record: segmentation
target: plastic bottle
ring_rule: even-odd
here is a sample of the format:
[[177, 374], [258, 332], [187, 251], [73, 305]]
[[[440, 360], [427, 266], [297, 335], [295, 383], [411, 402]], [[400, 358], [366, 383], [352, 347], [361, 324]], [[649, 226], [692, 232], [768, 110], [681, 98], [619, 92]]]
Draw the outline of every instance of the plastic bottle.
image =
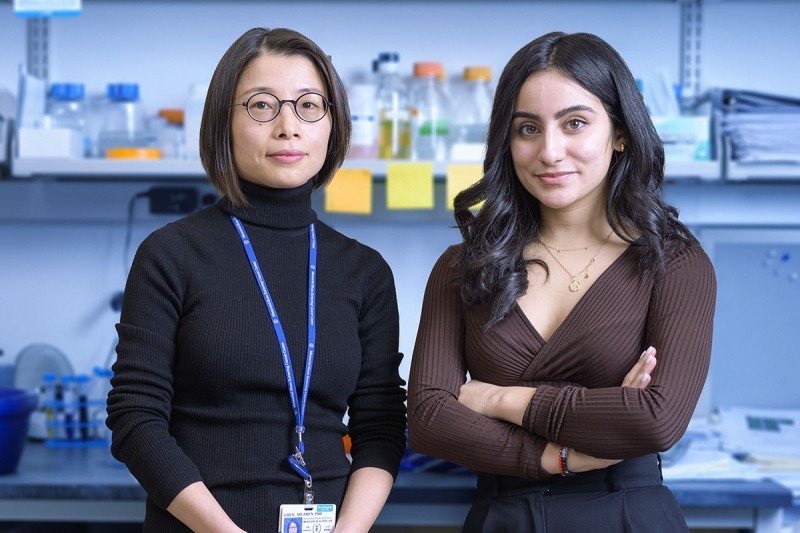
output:
[[377, 108], [375, 99], [376, 87], [372, 84], [365, 83], [352, 85], [348, 90], [348, 94], [352, 123], [352, 132], [351, 143], [348, 157], [352, 159], [375, 159], [377, 155], [377, 119], [376, 114]]
[[120, 83], [107, 85], [107, 101], [103, 115], [103, 124], [98, 141], [100, 155], [105, 156], [107, 150], [113, 148], [145, 148], [151, 146], [153, 139], [146, 132], [143, 107], [139, 99], [139, 84], [128, 84]]
[[399, 53], [380, 53], [378, 60], [379, 81], [376, 95], [378, 111], [378, 156], [383, 159], [408, 159], [410, 155], [410, 111], [407, 91], [399, 75]]
[[462, 161], [480, 161], [484, 158], [488, 126], [491, 112], [493, 96], [490, 85], [491, 79], [491, 68], [487, 66], [473, 66], [464, 68], [464, 84], [462, 93], [455, 106], [458, 110], [457, 116], [453, 117], [454, 121], [453, 143], [451, 151], [451, 159]]
[[53, 83], [51, 87], [50, 97], [48, 101], [48, 113], [51, 118], [51, 127], [56, 128], [66, 128], [76, 131], [81, 137], [83, 145], [83, 156], [89, 153], [89, 143], [86, 131], [86, 112], [84, 102], [85, 92], [84, 85], [79, 83]]
[[177, 159], [186, 159], [186, 154], [184, 136], [184, 109], [160, 109], [157, 115], [152, 121], [150, 125], [150, 130], [155, 138], [157, 146], [164, 158]]
[[450, 110], [449, 101], [443, 87], [444, 69], [441, 63], [431, 62], [420, 62], [414, 64], [414, 85], [411, 93], [412, 111], [412, 159], [425, 160], [446, 161], [449, 155], [450, 119]]

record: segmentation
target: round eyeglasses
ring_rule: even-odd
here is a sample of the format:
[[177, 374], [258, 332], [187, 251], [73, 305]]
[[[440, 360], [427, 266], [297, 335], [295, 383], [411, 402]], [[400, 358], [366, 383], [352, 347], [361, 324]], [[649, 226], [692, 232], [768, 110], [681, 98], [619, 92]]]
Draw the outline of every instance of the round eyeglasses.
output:
[[323, 95], [311, 92], [303, 94], [294, 100], [281, 100], [273, 94], [265, 92], [258, 92], [249, 97], [247, 101], [237, 105], [243, 105], [252, 119], [260, 123], [272, 121], [277, 117], [283, 107], [283, 103], [291, 103], [298, 118], [305, 122], [310, 123], [316, 122], [324, 118], [332, 104]]

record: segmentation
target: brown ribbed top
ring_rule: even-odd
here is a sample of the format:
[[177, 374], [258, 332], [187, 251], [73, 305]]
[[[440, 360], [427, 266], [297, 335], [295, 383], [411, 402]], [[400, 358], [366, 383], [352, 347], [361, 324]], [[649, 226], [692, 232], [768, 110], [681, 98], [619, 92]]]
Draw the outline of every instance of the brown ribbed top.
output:
[[[427, 285], [409, 380], [408, 421], [412, 448], [487, 473], [542, 479], [548, 475], [539, 465], [547, 441], [564, 444], [595, 457], [628, 458], [664, 450], [675, 444], [685, 431], [703, 387], [710, 358], [716, 282], [712, 264], [700, 246], [682, 249], [668, 258], [664, 275], [657, 279], [649, 274], [641, 276], [633, 246], [628, 248], [587, 291], [546, 343], [517, 305], [502, 323], [484, 333], [488, 309], [463, 306], [458, 291], [458, 273], [452, 264], [459, 247], [453, 245], [438, 259]], [[521, 426], [480, 416], [456, 401], [468, 371], [473, 379], [504, 386], [523, 385], [538, 387]], [[658, 363], [648, 387], [642, 390], [619, 386], [644, 349], [652, 345], [657, 349]]]

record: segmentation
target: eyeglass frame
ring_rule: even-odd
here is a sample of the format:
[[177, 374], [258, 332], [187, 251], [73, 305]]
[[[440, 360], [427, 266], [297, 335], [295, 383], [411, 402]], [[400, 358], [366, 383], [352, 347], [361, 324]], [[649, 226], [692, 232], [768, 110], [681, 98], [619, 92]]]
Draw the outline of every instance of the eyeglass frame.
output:
[[[276, 119], [282, 110], [285, 103], [292, 103], [294, 112], [298, 119], [305, 123], [311, 124], [319, 122], [327, 116], [330, 109], [334, 107], [333, 102], [329, 100], [323, 95], [319, 93], [311, 91], [304, 93], [294, 100], [290, 99], [282, 100], [272, 93], [262, 91], [252, 94], [246, 101], [241, 103], [233, 104], [232, 107], [243, 106], [247, 112], [248, 116], [253, 120], [259, 123], [267, 123]], [[257, 119], [251, 114], [248, 103], [255, 97], [264, 94], [274, 97], [278, 102], [278, 110], [273, 118], [263, 121]], [[310, 94], [320, 96], [326, 104], [325, 112], [318, 120], [309, 121], [301, 117], [297, 109], [297, 101]]]

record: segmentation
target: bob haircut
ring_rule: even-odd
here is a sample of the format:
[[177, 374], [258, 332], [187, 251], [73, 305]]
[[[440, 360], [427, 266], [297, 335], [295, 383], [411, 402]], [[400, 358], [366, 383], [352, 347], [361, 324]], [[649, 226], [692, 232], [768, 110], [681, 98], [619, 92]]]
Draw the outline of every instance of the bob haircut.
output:
[[298, 32], [284, 28], [269, 29], [263, 28], [254, 28], [246, 32], [231, 45], [219, 62], [212, 77], [205, 102], [200, 131], [200, 158], [207, 175], [219, 193], [236, 206], [247, 205], [247, 201], [241, 189], [232, 154], [231, 127], [235, 90], [241, 75], [251, 60], [263, 54], [274, 54], [286, 56], [301, 56], [310, 60], [320, 75], [328, 98], [332, 103], [330, 109], [332, 125], [325, 162], [317, 175], [312, 177], [314, 189], [320, 188], [328, 183], [344, 160], [349, 147], [351, 128], [350, 114], [346, 93], [341, 80], [327, 55], [312, 41]]
[[[602, 102], [615, 131], [624, 134], [626, 148], [624, 153], [614, 152], [606, 178], [606, 216], [612, 230], [631, 244], [635, 241], [641, 272], [662, 272], [666, 256], [673, 244], [695, 245], [696, 239], [678, 219], [676, 209], [662, 202], [660, 194], [664, 178], [664, 150], [631, 73], [621, 57], [608, 43], [593, 34], [553, 32], [542, 36], [524, 46], [510, 59], [499, 79], [490, 119], [483, 178], [456, 196], [454, 203], [454, 216], [464, 241], [462, 250], [455, 260], [462, 274], [461, 295], [464, 303], [486, 305], [491, 308], [486, 329], [502, 321], [528, 286], [526, 266], [531, 263], [540, 265], [549, 276], [547, 264], [540, 259], [528, 260], [523, 259], [524, 246], [538, 239], [541, 225], [538, 201], [522, 185], [514, 169], [510, 148], [511, 125], [518, 95], [523, 84], [534, 73], [549, 70], [556, 71], [576, 82]], [[486, 203], [475, 216], [470, 209], [481, 201]]]

